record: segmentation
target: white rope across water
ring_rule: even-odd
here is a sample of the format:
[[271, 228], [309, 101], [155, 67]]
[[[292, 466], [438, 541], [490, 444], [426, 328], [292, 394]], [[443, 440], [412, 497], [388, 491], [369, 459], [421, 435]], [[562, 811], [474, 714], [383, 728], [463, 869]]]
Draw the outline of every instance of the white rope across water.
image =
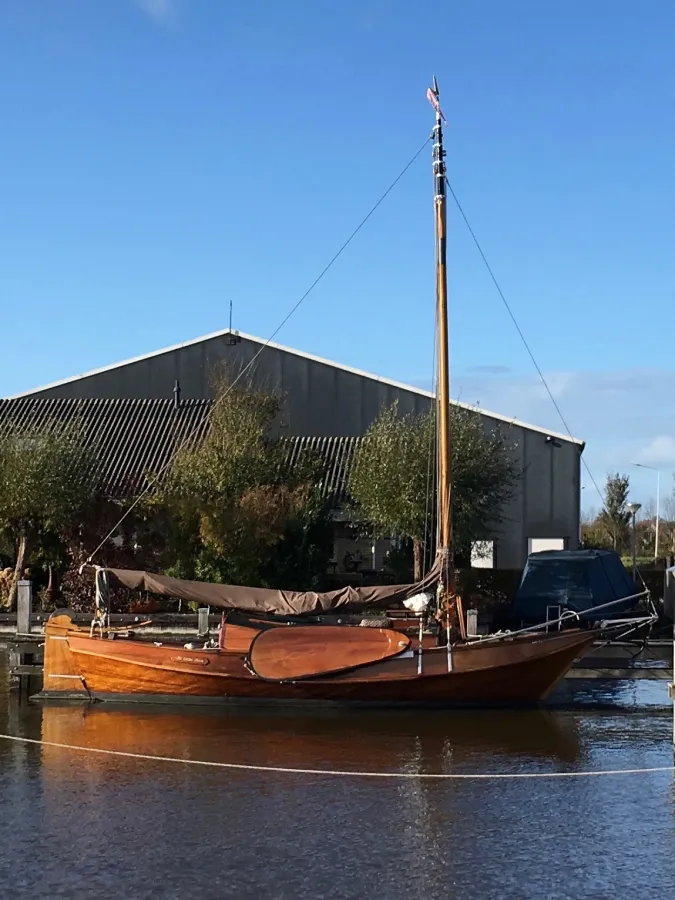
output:
[[137, 753], [69, 744], [4, 734], [0, 734], [0, 739], [14, 742], [103, 755], [146, 760], [156, 762], [174, 763], [215, 768], [273, 773], [347, 777], [434, 780], [501, 780], [571, 778], [668, 773], [675, 773], [675, 766], [587, 771], [519, 773], [427, 773], [359, 771], [271, 766], [199, 760]]

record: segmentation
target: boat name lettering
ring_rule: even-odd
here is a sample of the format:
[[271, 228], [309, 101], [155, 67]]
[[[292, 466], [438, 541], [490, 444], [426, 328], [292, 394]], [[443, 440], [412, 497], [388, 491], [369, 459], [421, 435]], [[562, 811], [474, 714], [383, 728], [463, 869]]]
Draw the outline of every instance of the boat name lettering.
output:
[[191, 657], [185, 656], [176, 656], [171, 658], [172, 661], [179, 662], [188, 663], [192, 663], [205, 666], [210, 664], [208, 659]]

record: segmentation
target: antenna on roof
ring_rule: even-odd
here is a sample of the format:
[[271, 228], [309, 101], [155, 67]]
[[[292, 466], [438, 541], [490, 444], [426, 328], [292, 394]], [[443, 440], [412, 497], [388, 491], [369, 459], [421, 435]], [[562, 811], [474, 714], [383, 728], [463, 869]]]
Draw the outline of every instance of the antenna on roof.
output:
[[231, 346], [237, 344], [241, 342], [241, 338], [239, 334], [233, 330], [233, 302], [230, 298], [229, 305], [229, 333], [227, 339], [227, 345]]

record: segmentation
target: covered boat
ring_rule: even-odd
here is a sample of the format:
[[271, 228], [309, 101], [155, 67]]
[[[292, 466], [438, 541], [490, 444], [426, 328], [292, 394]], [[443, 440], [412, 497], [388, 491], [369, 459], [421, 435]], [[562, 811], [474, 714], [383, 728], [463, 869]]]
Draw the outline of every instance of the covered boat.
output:
[[581, 618], [589, 622], [619, 616], [636, 608], [639, 598], [645, 593], [639, 591], [616, 552], [606, 549], [543, 551], [529, 555], [516, 595], [514, 610], [516, 618], [525, 622], [539, 622], [558, 616], [563, 609], [581, 614]]

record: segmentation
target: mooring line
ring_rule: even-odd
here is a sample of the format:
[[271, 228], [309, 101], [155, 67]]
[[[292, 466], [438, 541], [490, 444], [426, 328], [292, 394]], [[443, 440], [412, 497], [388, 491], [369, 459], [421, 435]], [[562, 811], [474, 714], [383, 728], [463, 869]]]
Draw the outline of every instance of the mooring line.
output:
[[389, 778], [431, 780], [501, 780], [590, 777], [628, 775], [675, 772], [675, 766], [590, 771], [515, 773], [426, 773], [358, 771], [271, 766], [199, 760], [146, 754], [69, 744], [5, 734], [0, 734], [0, 739], [10, 741], [87, 753], [146, 760], [156, 762], [176, 763], [206, 767], [249, 771], [320, 776], [333, 776], [363, 778]]

